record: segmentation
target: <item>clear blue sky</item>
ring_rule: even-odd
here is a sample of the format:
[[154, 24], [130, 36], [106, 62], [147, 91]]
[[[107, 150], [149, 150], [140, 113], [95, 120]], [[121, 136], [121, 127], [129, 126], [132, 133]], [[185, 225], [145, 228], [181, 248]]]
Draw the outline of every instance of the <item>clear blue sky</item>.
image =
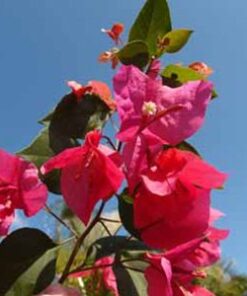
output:
[[[97, 64], [97, 57], [100, 52], [110, 47], [111, 43], [99, 30], [103, 27], [109, 27], [113, 22], [122, 21], [128, 29], [145, 0], [21, 0], [0, 0], [0, 97], [0, 147], [13, 152], [28, 144], [40, 127], [36, 122], [47, 111], [54, 106], [60, 97], [67, 91], [65, 80], [74, 79], [83, 82], [93, 79], [109, 82], [113, 73], [109, 66]], [[207, 160], [231, 175], [224, 191], [214, 193], [214, 205], [226, 213], [226, 217], [220, 225], [231, 228], [231, 236], [223, 245], [224, 257], [235, 259], [237, 268], [243, 272], [247, 272], [246, 240], [247, 222], [247, 172], [247, 137], [245, 120], [247, 107], [246, 92], [247, 36], [246, 32], [247, 22], [247, 0], [211, 0], [203, 1], [193, 0], [170, 0], [174, 28], [187, 27], [195, 30], [192, 40], [179, 55], [169, 56], [163, 63], [176, 62], [190, 63], [195, 60], [205, 61], [215, 69], [213, 79], [220, 97], [211, 104], [205, 125], [192, 140]]]

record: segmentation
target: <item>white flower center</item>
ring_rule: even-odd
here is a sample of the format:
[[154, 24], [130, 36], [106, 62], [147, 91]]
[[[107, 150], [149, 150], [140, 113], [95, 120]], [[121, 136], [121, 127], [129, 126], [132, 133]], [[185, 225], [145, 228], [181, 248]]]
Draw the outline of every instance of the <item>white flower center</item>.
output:
[[145, 101], [142, 107], [142, 111], [143, 115], [148, 116], [154, 116], [157, 112], [157, 106], [154, 102], [150, 101], [147, 101], [146, 103]]

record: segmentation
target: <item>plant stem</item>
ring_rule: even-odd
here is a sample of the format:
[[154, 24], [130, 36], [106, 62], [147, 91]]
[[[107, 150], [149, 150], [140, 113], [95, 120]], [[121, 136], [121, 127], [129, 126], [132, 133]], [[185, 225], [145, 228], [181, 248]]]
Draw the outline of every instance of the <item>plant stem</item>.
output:
[[72, 270], [69, 274], [77, 273], [78, 271], [78, 273], [91, 270], [96, 270], [102, 268], [112, 267], [114, 263], [109, 264], [99, 265], [89, 266], [84, 268], [80, 268], [82, 267]]
[[111, 139], [107, 136], [103, 135], [102, 138], [106, 140], [108, 143], [113, 149], [114, 150], [116, 151], [117, 150], [114, 144]]
[[76, 239], [76, 237], [74, 236], [72, 237], [71, 237], [60, 242], [58, 242], [59, 245], [63, 245], [66, 244], [71, 241]]
[[76, 232], [64, 221], [54, 212], [52, 210], [48, 205], [45, 205], [45, 210], [54, 218], [66, 228], [77, 238], [79, 238]]
[[115, 223], [119, 223], [120, 225], [121, 221], [120, 220], [116, 220], [103, 217], [101, 217], [101, 220], [106, 222]]
[[59, 283], [63, 283], [66, 279], [69, 273], [71, 267], [77, 254], [79, 251], [82, 244], [87, 236], [91, 231], [95, 225], [99, 222], [100, 216], [104, 208], [105, 204], [105, 202], [102, 202], [102, 203], [98, 211], [98, 212], [87, 228], [82, 234], [77, 241], [72, 252], [66, 265], [62, 275], [59, 281]]
[[99, 222], [103, 227], [109, 236], [113, 236], [112, 235], [110, 231], [103, 221], [100, 219]]

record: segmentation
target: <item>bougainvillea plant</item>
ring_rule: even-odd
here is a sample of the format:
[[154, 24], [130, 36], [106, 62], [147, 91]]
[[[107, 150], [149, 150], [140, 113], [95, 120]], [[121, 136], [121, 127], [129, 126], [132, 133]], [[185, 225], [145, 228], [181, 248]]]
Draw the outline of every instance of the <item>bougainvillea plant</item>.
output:
[[[0, 295], [34, 295], [141, 296], [204, 296], [214, 294], [205, 288], [201, 280], [207, 276], [207, 268], [219, 260], [221, 255], [220, 242], [228, 236], [228, 230], [217, 229], [214, 224], [223, 214], [211, 206], [211, 191], [223, 188], [227, 176], [207, 162], [187, 140], [201, 128], [208, 108], [213, 108], [212, 100], [217, 96], [212, 82], [208, 80], [213, 70], [203, 62], [192, 62], [187, 66], [179, 64], [162, 66], [166, 61], [166, 55], [178, 52], [189, 41], [192, 31], [188, 29], [173, 29], [166, 0], [147, 0], [131, 29], [126, 42], [123, 38], [124, 24], [118, 23], [101, 30], [113, 43], [113, 48], [100, 54], [99, 62], [110, 62], [114, 71], [112, 92], [105, 83], [94, 80], [82, 85], [74, 81], [68, 81], [71, 90], [45, 118], [40, 121], [43, 127], [40, 133], [28, 147], [13, 155], [1, 149], [0, 156], [0, 262], [1, 269]], [[60, 241], [53, 239], [42, 231], [34, 228], [22, 228], [11, 232], [10, 227], [14, 220], [16, 210], [22, 210], [26, 217], [32, 216], [42, 209], [61, 224]], [[61, 195], [63, 214], [59, 215], [47, 202], [48, 192]], [[113, 216], [109, 214], [106, 206], [109, 202], [114, 204], [114, 198], [118, 206]], [[108, 122], [114, 126], [114, 132], [107, 133], [110, 129], [103, 128]]]

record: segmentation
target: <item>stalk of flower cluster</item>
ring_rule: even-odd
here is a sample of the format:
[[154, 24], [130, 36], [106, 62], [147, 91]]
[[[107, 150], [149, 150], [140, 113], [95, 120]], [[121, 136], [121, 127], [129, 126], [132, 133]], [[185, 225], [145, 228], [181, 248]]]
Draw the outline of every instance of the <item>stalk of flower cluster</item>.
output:
[[48, 213], [60, 223], [66, 228], [77, 238], [79, 238], [76, 232], [64, 221], [55, 213], [52, 210], [48, 205], [45, 205], [45, 209], [47, 212]]
[[89, 234], [94, 227], [99, 221], [100, 220], [100, 216], [104, 208], [105, 204], [103, 201], [96, 215], [93, 219], [89, 225], [79, 238], [76, 243], [73, 250], [65, 267], [61, 277], [59, 281], [59, 283], [63, 283], [66, 279], [69, 273], [71, 267], [75, 259], [75, 258], [79, 251], [81, 246], [85, 239]]

